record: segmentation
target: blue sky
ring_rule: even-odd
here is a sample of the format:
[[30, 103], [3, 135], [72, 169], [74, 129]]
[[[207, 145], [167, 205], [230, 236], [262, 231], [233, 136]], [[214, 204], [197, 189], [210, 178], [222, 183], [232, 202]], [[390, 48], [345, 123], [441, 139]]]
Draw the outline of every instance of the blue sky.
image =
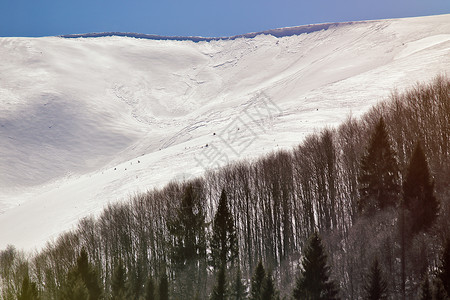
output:
[[406, 17], [450, 13], [450, 0], [311, 0], [307, 1], [299, 0], [193, 0], [189, 1], [171, 0], [75, 0], [0, 0], [0, 36], [44, 36], [79, 33], [114, 31], [169, 35], [227, 36], [282, 27], [318, 23]]

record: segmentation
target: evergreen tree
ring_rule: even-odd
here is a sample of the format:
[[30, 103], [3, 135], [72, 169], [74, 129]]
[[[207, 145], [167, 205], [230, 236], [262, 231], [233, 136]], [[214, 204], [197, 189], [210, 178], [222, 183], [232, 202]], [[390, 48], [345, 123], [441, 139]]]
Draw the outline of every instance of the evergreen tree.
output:
[[237, 240], [233, 217], [232, 216], [228, 204], [226, 192], [222, 189], [218, 207], [213, 223], [213, 230], [210, 244], [211, 252], [211, 264], [216, 270], [222, 266], [226, 267], [229, 262], [233, 263], [238, 254], [238, 249]]
[[168, 279], [166, 274], [164, 272], [160, 280], [159, 287], [159, 300], [168, 300], [169, 298], [168, 283]]
[[77, 260], [77, 264], [73, 270], [69, 271], [66, 289], [64, 292], [67, 299], [83, 299], [77, 297], [83, 297], [87, 291], [88, 297], [84, 299], [95, 300], [99, 299], [101, 295], [101, 288], [99, 282], [99, 278], [93, 266], [89, 262], [87, 253], [84, 246], [81, 251]]
[[276, 291], [271, 273], [272, 272], [268, 272], [264, 280], [262, 287], [261, 296], [261, 300], [276, 300], [278, 295], [277, 291]]
[[421, 289], [420, 300], [433, 300], [432, 295], [432, 293], [429, 281], [428, 275], [426, 272], [424, 279], [423, 284], [422, 282]]
[[72, 276], [76, 273], [72, 273], [71, 278], [67, 281], [66, 285], [62, 288], [61, 295], [60, 299], [69, 300], [84, 300], [89, 299], [89, 292], [86, 287], [86, 286], [79, 276]]
[[127, 292], [129, 300], [130, 299], [140, 299], [144, 291], [143, 292], [144, 280], [143, 275], [141, 271], [141, 267], [138, 263], [137, 267], [133, 268], [129, 274], [127, 285], [128, 287]]
[[175, 218], [169, 221], [168, 225], [169, 233], [174, 237], [174, 243], [171, 255], [174, 262], [179, 266], [185, 266], [190, 261], [195, 260], [202, 256], [204, 256], [206, 247], [205, 242], [205, 216], [202, 208], [198, 202], [197, 195], [192, 184], [186, 187], [186, 188]]
[[74, 269], [68, 272], [67, 279], [65, 283], [62, 287], [60, 291], [60, 299], [69, 300], [84, 300], [89, 299], [89, 292], [85, 284], [77, 270]]
[[119, 261], [119, 262], [116, 267], [112, 276], [111, 283], [111, 291], [112, 295], [111, 299], [114, 300], [126, 300], [127, 298], [127, 291], [126, 282], [127, 284], [126, 275], [126, 271], [124, 266], [123, 265], [122, 261]]
[[397, 205], [400, 190], [399, 181], [399, 167], [390, 143], [385, 124], [383, 118], [380, 118], [370, 139], [367, 151], [361, 160], [361, 167], [359, 180], [360, 186], [360, 199], [359, 208], [361, 212], [370, 213], [378, 209], [383, 209], [387, 207]]
[[219, 271], [217, 275], [217, 280], [216, 285], [215, 285], [211, 296], [211, 300], [225, 300], [226, 298], [226, 281], [225, 268], [222, 266], [219, 270]]
[[[79, 262], [78, 262], [80, 271], [81, 277], [85, 283], [89, 293], [89, 300], [95, 300], [100, 298], [101, 294], [101, 287], [99, 283], [99, 276], [97, 272], [92, 265], [88, 262], [88, 258], [87, 253], [83, 247], [83, 251], [80, 254]], [[84, 269], [80, 269], [82, 267]]]
[[145, 300], [156, 300], [155, 291], [155, 284], [153, 279], [150, 275], [147, 280], [145, 292]]
[[435, 278], [433, 282], [433, 300], [448, 300], [449, 297], [446, 291], [445, 290], [443, 282], [438, 278]]
[[443, 252], [440, 260], [441, 264], [438, 271], [437, 277], [440, 279], [447, 294], [450, 295], [450, 238], [447, 238], [445, 243]]
[[248, 299], [253, 300], [262, 300], [262, 289], [264, 281], [266, 274], [261, 260], [259, 262], [256, 268], [253, 276], [251, 280], [250, 298]]
[[35, 282], [31, 281], [28, 274], [23, 278], [21, 289], [18, 297], [16, 298], [19, 300], [40, 300], [39, 295], [37, 287]]
[[189, 184], [184, 190], [184, 194], [177, 209], [175, 217], [168, 221], [168, 228], [172, 242], [172, 246], [170, 255], [175, 271], [175, 282], [177, 286], [176, 292], [182, 297], [194, 298], [196, 289], [200, 289], [201, 283], [206, 267], [206, 231], [205, 216], [199, 193], [194, 187], [193, 184]]
[[403, 185], [404, 203], [405, 207], [409, 210], [411, 217], [411, 225], [410, 227], [412, 235], [430, 227], [433, 223], [437, 216], [439, 208], [439, 203], [434, 194], [434, 184], [431, 179], [425, 155], [419, 143], [418, 143], [414, 151], [407, 171], [406, 178]]
[[330, 269], [327, 263], [327, 256], [326, 254], [320, 238], [318, 234], [314, 233], [309, 240], [309, 244], [306, 248], [302, 262], [302, 268], [299, 276], [297, 279], [293, 294], [294, 299], [329, 300], [337, 299], [338, 289], [335, 283], [329, 278]]
[[383, 277], [379, 264], [377, 259], [375, 259], [370, 269], [365, 287], [364, 286], [365, 295], [365, 299], [372, 300], [387, 299], [387, 283]]
[[240, 266], [238, 265], [234, 282], [232, 286], [231, 297], [232, 300], [242, 300], [246, 299], [247, 295], [247, 288], [243, 282], [242, 280], [242, 276], [240, 268]]

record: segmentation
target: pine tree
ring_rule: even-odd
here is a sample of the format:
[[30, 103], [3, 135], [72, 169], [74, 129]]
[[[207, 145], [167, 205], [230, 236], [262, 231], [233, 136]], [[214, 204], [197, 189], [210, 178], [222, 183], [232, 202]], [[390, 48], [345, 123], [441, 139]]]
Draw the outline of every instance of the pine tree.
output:
[[126, 275], [126, 271], [121, 260], [119, 262], [116, 267], [112, 276], [111, 283], [111, 291], [112, 295], [111, 299], [114, 300], [123, 300], [127, 299], [127, 293], [126, 282], [127, 284]]
[[256, 268], [253, 276], [251, 280], [251, 283], [250, 296], [249, 300], [262, 300], [261, 295], [262, 297], [262, 288], [266, 274], [261, 260], [259, 262]]
[[440, 279], [447, 294], [450, 295], [450, 238], [447, 238], [445, 243], [443, 252], [440, 260], [441, 264], [438, 271], [437, 277]]
[[168, 284], [168, 279], [166, 274], [164, 272], [160, 280], [159, 287], [159, 300], [167, 300], [169, 299]]
[[397, 205], [400, 190], [399, 181], [399, 167], [390, 143], [385, 124], [383, 118], [380, 118], [370, 139], [367, 151], [361, 160], [361, 170], [359, 179], [360, 187], [360, 199], [359, 208], [361, 212], [367, 213], [371, 213], [375, 210]]
[[226, 281], [225, 268], [222, 266], [219, 270], [217, 276], [217, 280], [216, 285], [215, 285], [211, 296], [211, 300], [225, 300], [226, 298]]
[[420, 300], [432, 300], [432, 293], [429, 281], [428, 274], [425, 274], [425, 275], [421, 288]]
[[233, 217], [232, 216], [229, 209], [226, 192], [222, 189], [218, 207], [213, 223], [213, 231], [210, 244], [211, 252], [211, 264], [216, 270], [222, 266], [226, 267], [229, 262], [233, 263], [238, 254], [238, 249], [237, 240]]
[[365, 295], [365, 299], [372, 300], [387, 299], [387, 283], [383, 277], [379, 264], [377, 259], [375, 259], [370, 269], [365, 287], [364, 286]]
[[244, 284], [242, 280], [242, 276], [239, 264], [236, 271], [235, 279], [234, 282], [232, 286], [231, 297], [232, 300], [242, 300], [246, 299], [247, 295], [247, 288], [245, 284]]
[[155, 284], [152, 277], [150, 275], [147, 280], [145, 294], [145, 300], [156, 300], [155, 293]]
[[335, 283], [330, 278], [330, 269], [327, 263], [327, 256], [326, 254], [320, 238], [318, 234], [314, 233], [311, 237], [308, 245], [306, 248], [302, 262], [302, 268], [299, 276], [297, 279], [293, 294], [294, 299], [298, 299], [330, 300], [337, 299], [338, 289]]
[[407, 172], [406, 178], [403, 185], [404, 202], [403, 202], [406, 208], [410, 213], [411, 219], [410, 229], [412, 234], [415, 234], [430, 227], [433, 223], [437, 216], [439, 208], [439, 203], [434, 194], [434, 181], [432, 183], [425, 155], [419, 143], [418, 143], [413, 153]]
[[23, 278], [21, 289], [18, 297], [16, 298], [19, 300], [40, 300], [39, 295], [37, 287], [35, 282], [31, 281], [28, 274]]

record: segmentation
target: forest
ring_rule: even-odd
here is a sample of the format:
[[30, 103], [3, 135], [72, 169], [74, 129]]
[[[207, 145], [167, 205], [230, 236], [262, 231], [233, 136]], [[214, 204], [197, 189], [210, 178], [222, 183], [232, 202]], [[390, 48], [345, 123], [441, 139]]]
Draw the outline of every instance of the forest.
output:
[[440, 74], [432, 82], [417, 84], [403, 92], [392, 92], [389, 98], [379, 103], [360, 118], [349, 117], [338, 128], [327, 128], [309, 136], [291, 150], [276, 151], [251, 161], [239, 161], [218, 169], [207, 171], [202, 177], [182, 182], [171, 182], [161, 189], [154, 189], [107, 206], [100, 216], [81, 219], [76, 229], [62, 234], [37, 253], [24, 253], [12, 245], [0, 251], [0, 294], [2, 299], [249, 299], [449, 299], [450, 291], [450, 79]]

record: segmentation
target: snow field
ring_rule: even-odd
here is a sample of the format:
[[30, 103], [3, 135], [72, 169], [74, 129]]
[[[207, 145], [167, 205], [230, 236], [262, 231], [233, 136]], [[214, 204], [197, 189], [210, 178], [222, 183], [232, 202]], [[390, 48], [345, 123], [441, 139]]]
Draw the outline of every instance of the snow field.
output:
[[402, 90], [419, 81], [427, 81], [439, 74], [447, 74], [450, 69], [450, 15], [335, 24], [298, 35], [287, 36], [290, 29], [279, 29], [276, 36], [260, 34], [252, 38], [203, 41], [154, 40], [112, 36], [108, 37], [65, 39], [58, 37], [30, 38], [0, 38], [0, 191], [0, 249], [11, 243], [26, 250], [39, 249], [63, 231], [73, 228], [80, 218], [92, 214], [97, 216], [108, 203], [125, 200], [131, 195], [165, 185], [170, 179], [201, 175], [205, 168], [213, 168], [234, 160], [253, 158], [277, 149], [287, 149], [301, 142], [306, 135], [324, 127], [337, 125], [350, 115], [358, 116], [396, 89]]

